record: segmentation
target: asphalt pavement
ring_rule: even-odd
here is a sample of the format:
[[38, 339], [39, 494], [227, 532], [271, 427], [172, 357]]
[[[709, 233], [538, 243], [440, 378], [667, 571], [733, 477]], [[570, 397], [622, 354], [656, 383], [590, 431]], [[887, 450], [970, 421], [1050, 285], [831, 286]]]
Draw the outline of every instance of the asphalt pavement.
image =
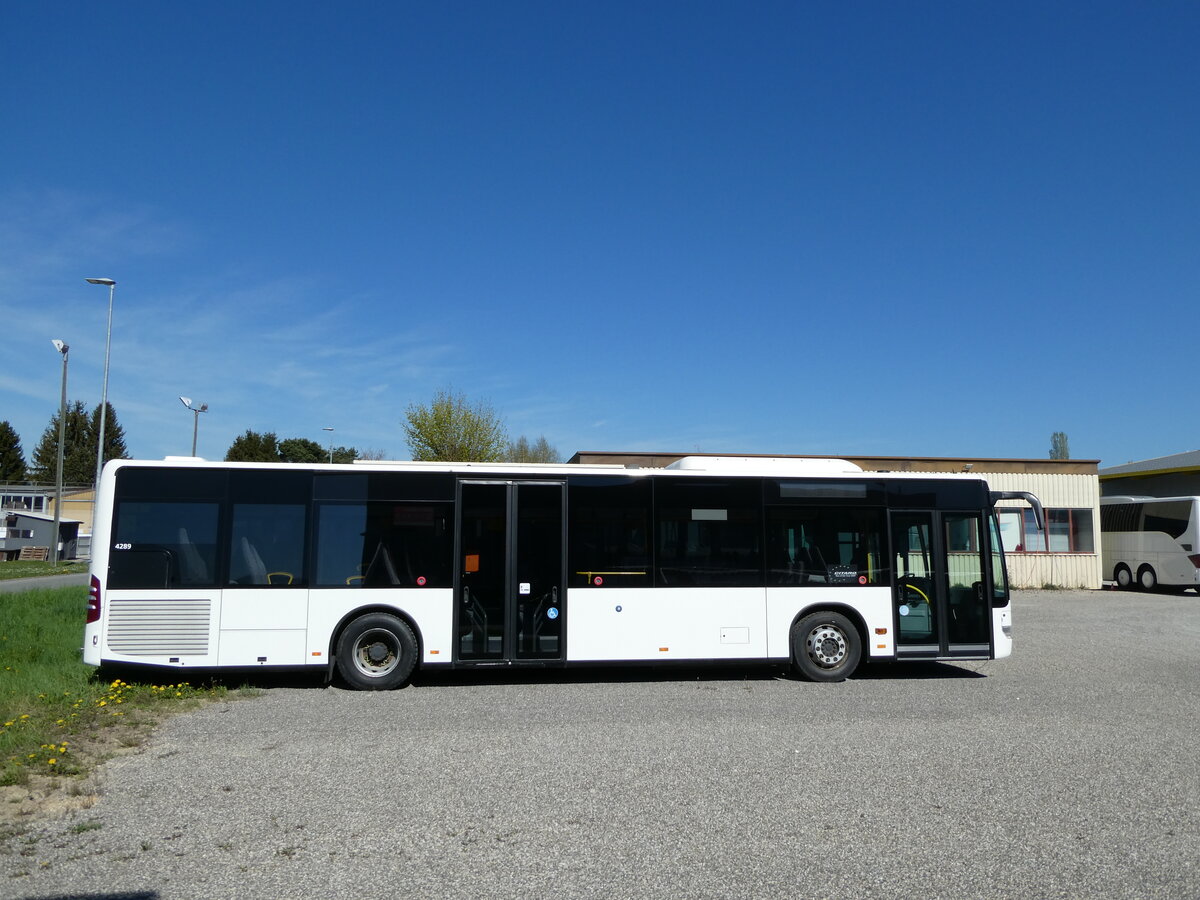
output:
[[1014, 603], [1015, 656], [995, 662], [873, 667], [841, 685], [796, 681], [773, 670], [715, 670], [482, 672], [419, 677], [411, 687], [391, 693], [356, 693], [307, 681], [267, 689], [256, 699], [218, 704], [166, 722], [143, 751], [107, 764], [100, 803], [0, 843], [0, 897], [184, 898], [426, 896], [455, 897], [849, 897], [902, 898], [1195, 897], [1200, 891], [1200, 658], [1200, 597], [1194, 595], [1058, 591], [1018, 593]]
[[0, 580], [0, 593], [17, 592], [39, 589], [48, 589], [78, 585], [83, 586], [88, 584], [88, 572], [58, 575], [40, 576], [40, 577]]

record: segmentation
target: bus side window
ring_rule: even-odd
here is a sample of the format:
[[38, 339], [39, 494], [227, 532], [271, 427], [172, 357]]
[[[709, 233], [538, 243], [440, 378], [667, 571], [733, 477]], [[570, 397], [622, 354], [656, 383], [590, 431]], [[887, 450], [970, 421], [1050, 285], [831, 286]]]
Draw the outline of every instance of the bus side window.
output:
[[240, 585], [295, 585], [304, 583], [304, 553], [306, 508], [301, 504], [235, 504], [233, 508], [229, 574], [229, 583]]
[[246, 586], [307, 586], [306, 555], [307, 518], [312, 490], [312, 474], [302, 471], [261, 471], [235, 470], [230, 473], [229, 496], [231, 503], [227, 584]]
[[637, 587], [651, 584], [651, 561], [649, 541], [651, 516], [651, 483], [649, 479], [619, 477], [587, 479], [572, 483], [569, 490], [570, 512], [570, 530], [569, 565], [571, 583], [576, 585]]
[[869, 509], [779, 506], [767, 508], [768, 561], [768, 585], [861, 585], [887, 583], [889, 579], [886, 555], [882, 552], [884, 519], [882, 510]]
[[317, 504], [316, 585], [358, 587], [449, 587], [452, 583], [453, 505], [441, 502], [372, 501], [368, 503], [322, 502]]
[[127, 501], [119, 503], [113, 528], [113, 548], [110, 553], [108, 584], [112, 588], [213, 587], [215, 577], [219, 504], [212, 502], [173, 501]]

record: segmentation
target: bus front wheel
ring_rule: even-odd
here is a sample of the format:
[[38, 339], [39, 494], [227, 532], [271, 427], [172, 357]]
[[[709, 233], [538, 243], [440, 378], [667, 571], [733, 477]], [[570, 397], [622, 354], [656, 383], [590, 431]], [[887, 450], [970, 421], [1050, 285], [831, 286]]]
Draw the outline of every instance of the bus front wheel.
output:
[[855, 671], [861, 658], [861, 642], [857, 628], [845, 617], [837, 612], [815, 612], [794, 623], [791, 632], [791, 647], [793, 662], [799, 673], [809, 680], [821, 682], [835, 682], [843, 680]]
[[386, 690], [399, 687], [406, 683], [416, 664], [418, 651], [416, 639], [410, 627], [397, 617], [384, 613], [369, 613], [349, 622], [338, 640], [335, 659], [338, 671], [348, 685], [359, 690]]

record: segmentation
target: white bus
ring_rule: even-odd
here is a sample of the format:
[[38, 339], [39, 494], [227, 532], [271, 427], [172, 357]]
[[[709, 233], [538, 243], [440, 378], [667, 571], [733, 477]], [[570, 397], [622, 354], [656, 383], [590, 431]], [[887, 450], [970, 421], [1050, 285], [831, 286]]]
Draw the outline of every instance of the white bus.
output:
[[1003, 554], [992, 506], [996, 498], [981, 477], [864, 473], [848, 461], [688, 457], [663, 470], [591, 465], [388, 463], [325, 465], [211, 463], [197, 460], [111, 461], [102, 472], [84, 649], [86, 663], [181, 667], [320, 667], [356, 689], [386, 689], [404, 685], [416, 667], [547, 666], [689, 662], [790, 662], [802, 676], [819, 681], [843, 680], [864, 660], [996, 659], [1011, 654], [1011, 610]]
[[1121, 588], [1130, 588], [1136, 584], [1147, 590], [1165, 587], [1200, 589], [1200, 496], [1158, 498], [1145, 496], [1111, 496], [1100, 499], [1103, 565], [1106, 574]]

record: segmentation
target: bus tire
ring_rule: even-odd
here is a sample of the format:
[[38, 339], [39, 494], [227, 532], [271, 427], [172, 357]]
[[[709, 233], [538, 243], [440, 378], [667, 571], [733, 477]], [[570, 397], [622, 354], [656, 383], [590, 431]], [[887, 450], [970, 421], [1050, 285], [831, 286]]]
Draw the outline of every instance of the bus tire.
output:
[[1153, 591], [1157, 589], [1158, 583], [1156, 574], [1154, 570], [1151, 566], [1147, 565], [1139, 569], [1138, 578], [1139, 583], [1142, 588], [1147, 591]]
[[417, 662], [418, 647], [416, 639], [410, 627], [397, 617], [384, 613], [368, 613], [353, 620], [344, 628], [337, 642], [335, 657], [338, 672], [349, 687], [361, 690], [387, 690], [399, 687], [407, 682]]
[[1114, 571], [1114, 581], [1119, 589], [1131, 589], [1133, 582], [1132, 574], [1128, 567], [1122, 563], [1117, 566]]
[[830, 611], [822, 611], [805, 616], [794, 624], [791, 630], [791, 648], [793, 664], [801, 676], [814, 682], [836, 682], [844, 680], [857, 669], [861, 656], [861, 640], [857, 629], [845, 615]]

